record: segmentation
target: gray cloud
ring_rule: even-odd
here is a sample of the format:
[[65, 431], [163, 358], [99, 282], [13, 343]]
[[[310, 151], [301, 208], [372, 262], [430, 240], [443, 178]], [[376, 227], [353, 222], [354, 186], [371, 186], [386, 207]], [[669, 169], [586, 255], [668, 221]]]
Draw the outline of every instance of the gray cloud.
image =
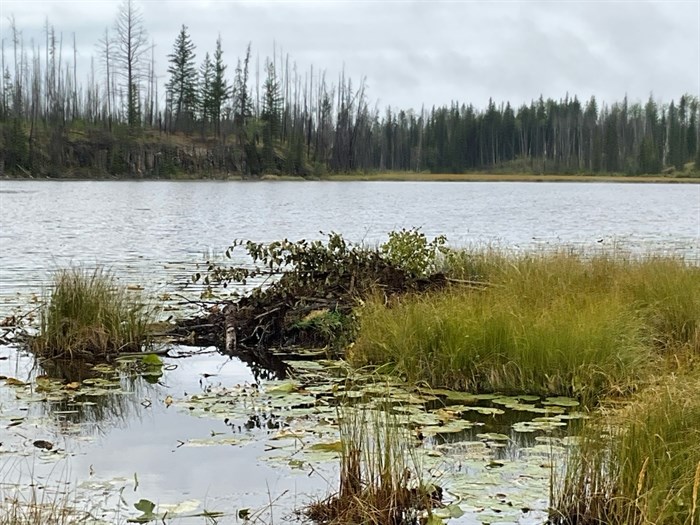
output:
[[[491, 96], [496, 101], [509, 100], [516, 105], [543, 96], [556, 98], [576, 94], [584, 100], [593, 95], [602, 100], [645, 99], [651, 93], [664, 100], [700, 91], [700, 1], [650, 2], [635, 1], [485, 2], [463, 1], [331, 1], [264, 2], [141, 0], [145, 25], [156, 45], [155, 52], [161, 85], [166, 81], [167, 56], [182, 23], [187, 25], [197, 48], [198, 60], [213, 49], [220, 33], [230, 74], [251, 41], [255, 58], [269, 56], [274, 48], [290, 55], [302, 75], [313, 65], [316, 72], [326, 69], [328, 81], [335, 81], [343, 68], [356, 84], [366, 76], [369, 99], [383, 105], [418, 108], [457, 100], [483, 107]], [[7, 17], [12, 13], [27, 45], [32, 38], [43, 46], [42, 28], [46, 19], [64, 34], [64, 56], [72, 55], [72, 33], [76, 32], [80, 70], [87, 74], [89, 60], [105, 27], [111, 27], [120, 3], [115, 0], [87, 1], [28, 1], [2, 0], [0, 25], [8, 59], [10, 42]]]

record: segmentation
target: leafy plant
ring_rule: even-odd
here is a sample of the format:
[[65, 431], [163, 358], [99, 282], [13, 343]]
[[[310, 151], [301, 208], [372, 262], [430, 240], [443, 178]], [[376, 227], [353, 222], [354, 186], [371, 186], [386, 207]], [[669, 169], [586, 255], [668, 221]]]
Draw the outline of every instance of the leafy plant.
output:
[[414, 276], [423, 277], [435, 272], [437, 267], [438, 256], [446, 251], [445, 245], [447, 241], [446, 237], [442, 235], [435, 237], [432, 241], [428, 241], [426, 236], [417, 228], [388, 232], [389, 240], [381, 246], [381, 253], [384, 259], [398, 268], [402, 268]]

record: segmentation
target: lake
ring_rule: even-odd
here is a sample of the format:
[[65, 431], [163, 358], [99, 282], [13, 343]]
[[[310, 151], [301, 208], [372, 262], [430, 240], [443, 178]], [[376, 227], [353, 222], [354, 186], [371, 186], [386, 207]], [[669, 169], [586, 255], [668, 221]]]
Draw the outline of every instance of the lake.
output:
[[[54, 270], [71, 265], [108, 267], [123, 281], [157, 295], [181, 293], [191, 274], [206, 260], [218, 260], [234, 238], [262, 241], [323, 238], [322, 232], [339, 231], [349, 240], [371, 244], [383, 242], [390, 230], [418, 227], [429, 237], [444, 234], [452, 246], [496, 246], [510, 251], [552, 249], [564, 246], [579, 250], [670, 253], [700, 262], [700, 185], [583, 183], [315, 182], [103, 182], [1, 181], [0, 186], [0, 317], [31, 308]], [[289, 520], [293, 509], [332, 490], [335, 472], [333, 463], [314, 468], [314, 475], [283, 457], [282, 463], [260, 458], [278, 429], [272, 417], [252, 419], [238, 410], [238, 421], [192, 416], [187, 398], [260, 381], [243, 362], [208, 349], [177, 348], [181, 352], [196, 352], [193, 357], [165, 359], [165, 372], [152, 383], [141, 378], [117, 385], [117, 392], [92, 391], [97, 400], [36, 399], [33, 388], [1, 386], [0, 478], [5, 491], [27, 485], [27, 479], [57, 485], [84, 505], [93, 505], [99, 493], [102, 507], [119, 506], [120, 497], [126, 503], [121, 520], [139, 498], [229, 512], [219, 523], [234, 522], [237, 509], [270, 507]], [[38, 372], [29, 356], [11, 346], [0, 347], [0, 374], [31, 384]], [[499, 492], [508, 492], [521, 471], [518, 466], [492, 480]], [[513, 462], [538, 453], [530, 441], [505, 454]], [[474, 512], [452, 523], [481, 523], [483, 516]], [[39, 438], [55, 445], [49, 452], [31, 444]], [[539, 515], [530, 515], [503, 522], [534, 523]], [[489, 432], [508, 432], [483, 420]], [[205, 517], [182, 519], [187, 523], [205, 523]], [[96, 386], [114, 381], [98, 375]], [[533, 476], [536, 490], [547, 480]], [[225, 439], [212, 446], [208, 439]], [[474, 439], [475, 432], [460, 437]]]

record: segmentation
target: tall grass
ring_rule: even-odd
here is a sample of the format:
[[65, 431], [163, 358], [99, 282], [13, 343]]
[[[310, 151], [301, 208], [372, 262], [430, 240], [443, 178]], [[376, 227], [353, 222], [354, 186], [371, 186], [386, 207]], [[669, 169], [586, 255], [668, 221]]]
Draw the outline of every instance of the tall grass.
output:
[[34, 494], [31, 501], [24, 501], [18, 497], [5, 497], [0, 505], [0, 525], [44, 525], [48, 524], [57, 525], [65, 525], [77, 523], [77, 518], [85, 519], [85, 516], [76, 516], [76, 511], [72, 509], [68, 506], [68, 502], [61, 499], [54, 501], [44, 501], [38, 500]]
[[349, 406], [339, 408], [339, 426], [341, 441], [340, 487], [338, 493], [324, 500], [311, 504], [307, 509], [307, 516], [317, 523], [339, 525], [353, 524], [362, 525], [406, 525], [419, 522], [419, 516], [428, 513], [439, 498], [437, 494], [440, 489], [423, 483], [421, 479], [419, 462], [415, 450], [415, 440], [407, 429], [401, 426], [388, 409], [362, 409]]
[[556, 496], [551, 522], [560, 524], [661, 525], [697, 525], [700, 521], [700, 377], [666, 377], [664, 383], [646, 390], [627, 406], [612, 413], [604, 414], [585, 428], [578, 447], [574, 449], [567, 462], [563, 483], [554, 485]]
[[49, 294], [42, 304], [40, 332], [30, 343], [31, 349], [38, 354], [51, 357], [71, 358], [92, 357], [106, 357], [126, 351], [140, 351], [147, 340], [147, 328], [151, 320], [150, 312], [141, 301], [123, 286], [119, 286], [112, 275], [102, 270], [89, 271], [77, 269], [62, 270], [56, 274]]
[[630, 390], [660, 359], [660, 354], [689, 348], [698, 351], [700, 319], [700, 269], [671, 258], [637, 258], [602, 255], [587, 259], [577, 254], [561, 253], [513, 255], [488, 250], [480, 252], [458, 252], [448, 256], [446, 271], [455, 278], [486, 281], [491, 285], [479, 290], [460, 287], [423, 296], [404, 297], [388, 305], [380, 298], [370, 299], [359, 312], [358, 338], [348, 355], [354, 365], [393, 363], [410, 381], [427, 381], [430, 385], [482, 391], [525, 392], [541, 394], [573, 395], [586, 399], [595, 399], [610, 392]]

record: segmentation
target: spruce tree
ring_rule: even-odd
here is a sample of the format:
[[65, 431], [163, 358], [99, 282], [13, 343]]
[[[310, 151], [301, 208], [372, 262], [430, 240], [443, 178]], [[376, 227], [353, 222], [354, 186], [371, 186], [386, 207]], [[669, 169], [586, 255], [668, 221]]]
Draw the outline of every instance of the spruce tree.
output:
[[200, 68], [199, 93], [199, 114], [204, 126], [211, 121], [212, 115], [212, 100], [211, 100], [213, 72], [213, 66], [208, 51]]
[[231, 90], [225, 77], [226, 66], [223, 62], [223, 53], [221, 45], [221, 38], [219, 37], [216, 43], [216, 49], [214, 54], [213, 71], [208, 96], [210, 107], [210, 116], [217, 134], [217, 136], [220, 132], [220, 126], [222, 109], [225, 103], [231, 97]]
[[186, 25], [182, 25], [181, 29], [174, 44], [173, 51], [168, 57], [170, 64], [168, 71], [170, 78], [166, 86], [169, 109], [173, 117], [176, 127], [184, 125], [188, 126], [194, 119], [195, 110], [197, 106], [197, 73], [195, 65], [195, 47], [188, 34]]

